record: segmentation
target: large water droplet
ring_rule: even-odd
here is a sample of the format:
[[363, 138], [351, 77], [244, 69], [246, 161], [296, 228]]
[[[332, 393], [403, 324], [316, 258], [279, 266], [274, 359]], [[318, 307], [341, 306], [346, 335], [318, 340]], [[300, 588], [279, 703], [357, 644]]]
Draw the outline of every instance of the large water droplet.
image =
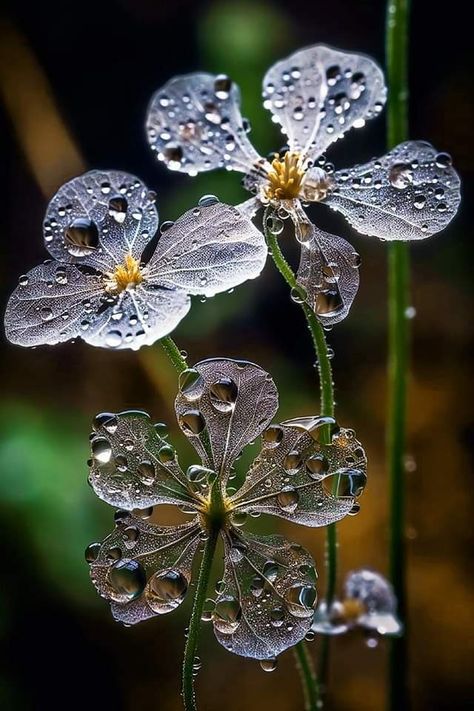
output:
[[107, 574], [108, 592], [111, 599], [120, 603], [126, 603], [136, 598], [143, 592], [146, 582], [145, 570], [139, 562], [131, 559], [121, 559], [112, 565]]
[[289, 612], [294, 616], [304, 618], [312, 616], [314, 612], [314, 608], [317, 597], [316, 588], [312, 585], [295, 584], [286, 591], [285, 598]]
[[205, 467], [198, 465], [192, 465], [187, 469], [186, 474], [188, 480], [194, 483], [200, 483], [207, 482], [209, 478], [215, 473], [214, 471]]
[[118, 426], [118, 419], [114, 413], [107, 412], [103, 412], [95, 416], [93, 420], [93, 427], [96, 432], [102, 428], [106, 430], [110, 435], [114, 434]]
[[112, 453], [112, 449], [109, 442], [106, 438], [100, 437], [96, 437], [92, 442], [91, 449], [92, 447], [92, 455], [95, 460], [101, 464], [106, 464], [110, 461]]
[[125, 221], [128, 205], [127, 201], [125, 197], [121, 195], [113, 196], [109, 201], [109, 214], [117, 223], [121, 224]]
[[319, 292], [316, 297], [315, 304], [315, 310], [318, 315], [323, 317], [331, 316], [343, 307], [343, 303], [341, 295], [337, 288], [326, 289]]
[[97, 558], [99, 554], [101, 547], [101, 543], [94, 542], [87, 547], [85, 551], [85, 560], [89, 563], [94, 562]]
[[288, 453], [285, 458], [283, 462], [283, 466], [285, 470], [289, 475], [293, 475], [297, 473], [302, 464], [302, 459], [301, 455], [298, 451], [294, 450]]
[[271, 425], [263, 432], [262, 437], [264, 442], [267, 447], [275, 447], [279, 445], [283, 438], [284, 433], [283, 428], [278, 425]]
[[220, 74], [216, 76], [214, 83], [214, 90], [216, 97], [220, 100], [224, 100], [228, 99], [232, 86], [232, 81], [228, 75]]
[[220, 599], [217, 603], [213, 613], [213, 621], [217, 630], [224, 634], [231, 634], [235, 632], [239, 625], [242, 611], [239, 601], [235, 597], [227, 596]]
[[204, 430], [206, 425], [204, 418], [202, 414], [199, 410], [190, 410], [185, 412], [180, 416], [179, 421], [181, 427], [184, 432], [188, 434], [200, 434]]
[[142, 483], [147, 486], [151, 486], [154, 482], [156, 477], [156, 472], [155, 465], [149, 460], [144, 460], [139, 463], [137, 470], [137, 475]]
[[339, 497], [356, 497], [361, 495], [366, 485], [367, 477], [365, 473], [358, 469], [341, 469], [323, 479], [323, 486], [327, 494], [333, 495]]
[[282, 606], [278, 606], [273, 608], [270, 612], [270, 618], [272, 626], [279, 627], [283, 624], [285, 616], [285, 611]]
[[155, 613], [163, 614], [172, 610], [179, 606], [184, 599], [188, 588], [188, 582], [185, 576], [179, 570], [167, 569], [155, 573], [148, 582], [145, 592], [145, 596], [148, 604]]
[[390, 168], [389, 175], [389, 180], [392, 186], [400, 190], [403, 190], [413, 183], [414, 175], [411, 164], [399, 163], [394, 165]]
[[78, 217], [67, 227], [64, 233], [64, 242], [67, 250], [72, 256], [81, 257], [91, 254], [99, 246], [99, 236], [97, 226], [90, 218]]
[[275, 658], [270, 658], [268, 659], [262, 660], [261, 659], [259, 663], [262, 670], [266, 672], [272, 672], [276, 670], [277, 666], [277, 659]]
[[188, 401], [193, 401], [199, 399], [202, 394], [204, 386], [203, 378], [197, 370], [193, 368], [188, 368], [181, 373], [179, 379], [179, 387], [182, 394]]
[[299, 498], [299, 493], [295, 488], [290, 486], [286, 486], [281, 490], [277, 496], [277, 500], [278, 504], [282, 510], [287, 513], [293, 513], [296, 509], [298, 504]]
[[226, 377], [222, 377], [210, 385], [210, 400], [213, 408], [219, 412], [228, 413], [234, 408], [238, 393], [238, 389], [236, 383], [230, 378]]
[[308, 473], [310, 477], [314, 479], [318, 479], [323, 476], [325, 476], [329, 468], [329, 464], [326, 458], [321, 454], [316, 454], [309, 457], [306, 462], [306, 468]]

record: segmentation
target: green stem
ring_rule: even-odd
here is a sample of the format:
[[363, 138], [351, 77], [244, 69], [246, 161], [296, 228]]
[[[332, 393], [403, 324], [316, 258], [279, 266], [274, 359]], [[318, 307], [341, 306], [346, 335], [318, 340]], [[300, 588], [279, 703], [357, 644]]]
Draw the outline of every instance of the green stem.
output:
[[297, 667], [299, 671], [304, 693], [305, 707], [306, 711], [316, 711], [321, 707], [317, 705], [320, 696], [318, 683], [310, 654], [307, 645], [300, 643], [294, 647], [294, 651]]
[[169, 335], [159, 340], [160, 344], [172, 363], [176, 370], [180, 373], [187, 369], [188, 365], [186, 359], [175, 343]]
[[[331, 364], [324, 330], [313, 311], [303, 300], [301, 304], [312, 339], [317, 359], [320, 387], [320, 412], [322, 416], [334, 417], [334, 390]], [[268, 227], [267, 220], [271, 212], [271, 208], [266, 208], [263, 219], [265, 235], [274, 263], [293, 292], [301, 291], [293, 271], [283, 255], [277, 238]], [[329, 606], [334, 598], [337, 576], [337, 533], [336, 524], [332, 524], [326, 528], [326, 571], [327, 575], [325, 599]], [[305, 679], [305, 697], [319, 699], [327, 686], [327, 681], [329, 666], [329, 637], [323, 636], [321, 643], [319, 677], [320, 687], [317, 683], [315, 674]], [[325, 434], [329, 443], [329, 427]], [[304, 642], [297, 646], [304, 648]], [[307, 687], [312, 678], [312, 685]], [[296, 653], [300, 654], [298, 647]]]
[[[406, 605], [404, 528], [405, 524], [405, 475], [404, 462], [406, 431], [407, 371], [409, 360], [409, 322], [406, 316], [406, 310], [409, 305], [409, 290], [410, 270], [408, 245], [402, 242], [394, 242], [389, 245], [388, 270], [388, 406], [387, 439], [390, 503], [390, 539], [389, 558], [390, 576], [397, 598], [399, 612], [405, 626], [405, 636], [391, 640], [389, 673], [388, 708], [393, 711], [409, 708], [407, 683]], [[389, 149], [408, 138], [408, 42], [409, 0], [387, 0], [386, 51], [387, 75], [389, 91], [387, 107], [387, 141]]]
[[184, 707], [185, 711], [195, 711], [197, 710], [194, 688], [194, 673], [193, 675], [203, 608], [207, 592], [212, 564], [218, 538], [219, 531], [218, 527], [212, 527], [206, 540], [198, 578], [194, 595], [194, 599], [185, 649], [183, 662], [182, 683], [182, 692]]

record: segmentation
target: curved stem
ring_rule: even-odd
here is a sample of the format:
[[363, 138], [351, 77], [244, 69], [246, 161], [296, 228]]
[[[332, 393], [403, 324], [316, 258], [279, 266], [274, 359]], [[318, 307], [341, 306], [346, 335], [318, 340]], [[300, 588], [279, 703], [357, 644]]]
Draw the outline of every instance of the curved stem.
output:
[[195, 591], [193, 605], [184, 655], [182, 678], [182, 694], [185, 711], [196, 711], [197, 707], [196, 704], [194, 688], [194, 676], [193, 674], [199, 634], [204, 603], [206, 598], [210, 574], [218, 537], [219, 529], [212, 527], [206, 541]]
[[[334, 417], [334, 390], [331, 364], [324, 330], [313, 311], [303, 300], [301, 304], [313, 343], [317, 358], [320, 387], [320, 415]], [[337, 576], [337, 533], [336, 524], [331, 524], [326, 529], [326, 575], [327, 573], [325, 599], [329, 606], [334, 598]], [[291, 290], [300, 291], [295, 275], [280, 249], [277, 237], [269, 229], [266, 223], [272, 208], [266, 208], [263, 219], [264, 229], [266, 238], [274, 263], [284, 278]], [[319, 672], [318, 677], [321, 686], [317, 685], [316, 676], [312, 674], [313, 684], [311, 690], [315, 698], [321, 700], [321, 696], [326, 687], [329, 667], [329, 637], [323, 636], [321, 644]], [[307, 684], [306, 684], [305, 697], [310, 698]], [[299, 643], [296, 653], [300, 654], [298, 647], [304, 648], [304, 643]], [[329, 426], [325, 434], [329, 443]], [[337, 491], [338, 482], [334, 481], [334, 485]], [[305, 680], [305, 684], [309, 683], [309, 679]]]
[[[407, 372], [409, 357], [409, 322], [406, 316], [406, 310], [409, 304], [409, 278], [410, 272], [408, 244], [401, 242], [394, 242], [389, 245], [388, 270], [388, 399], [387, 446], [390, 498], [390, 541], [389, 556], [390, 576], [398, 602], [399, 612], [405, 627], [405, 636], [391, 640], [388, 700], [388, 707], [394, 711], [401, 708], [408, 709], [407, 676], [406, 612], [404, 529], [405, 523], [405, 478], [404, 461], [406, 430]], [[408, 138], [408, 40], [409, 0], [387, 0], [386, 48], [387, 75], [389, 90], [387, 109], [387, 141], [389, 149]]]
[[170, 336], [166, 336], [159, 341], [160, 344], [172, 363], [176, 370], [180, 373], [188, 368], [188, 365], [186, 360], [179, 349], [176, 344]]
[[318, 683], [310, 654], [307, 645], [300, 643], [294, 647], [294, 652], [296, 660], [296, 664], [300, 673], [304, 693], [305, 707], [306, 711], [316, 711], [319, 709], [318, 702], [320, 695]]

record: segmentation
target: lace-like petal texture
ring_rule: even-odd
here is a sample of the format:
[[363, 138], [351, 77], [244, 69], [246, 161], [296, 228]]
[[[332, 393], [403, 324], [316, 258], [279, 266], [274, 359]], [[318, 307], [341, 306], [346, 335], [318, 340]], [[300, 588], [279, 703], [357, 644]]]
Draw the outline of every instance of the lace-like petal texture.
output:
[[146, 125], [149, 143], [159, 160], [165, 162], [170, 169], [194, 175], [200, 172], [222, 167], [247, 173], [260, 158], [246, 136], [247, 125], [240, 113], [240, 93], [238, 88], [227, 76], [196, 73], [174, 78], [154, 94], [149, 106]]
[[274, 416], [278, 406], [278, 394], [274, 383], [269, 374], [258, 366], [250, 362], [216, 358], [200, 362], [189, 372], [185, 373], [181, 381], [181, 388], [176, 400], [175, 407], [179, 424], [182, 430], [190, 440], [206, 466], [218, 473], [224, 488], [234, 462], [244, 448], [262, 432]]
[[272, 425], [262, 435], [263, 447], [253, 464], [243, 485], [230, 501], [235, 508], [250, 513], [264, 513], [277, 516], [307, 526], [324, 526], [341, 519], [351, 511], [357, 497], [362, 493], [365, 486], [367, 463], [364, 450], [355, 437], [352, 430], [341, 429], [333, 434], [331, 445], [322, 444], [320, 440], [322, 428], [327, 426], [327, 418], [314, 417], [291, 420], [279, 425]]
[[237, 654], [258, 659], [270, 659], [303, 639], [311, 626], [316, 598], [316, 577], [313, 560], [309, 553], [299, 545], [290, 543], [280, 536], [257, 536], [232, 530], [225, 537], [225, 567], [223, 581], [213, 614], [213, 624], [216, 637], [225, 648]]
[[439, 152], [428, 143], [421, 141], [409, 141], [399, 145], [382, 158], [373, 160], [366, 164], [334, 173], [335, 187], [329, 194], [325, 202], [333, 209], [341, 212], [355, 229], [359, 232], [389, 240], [408, 240], [423, 239], [445, 228], [455, 215], [460, 204], [460, 180], [452, 165], [450, 156]]
[[264, 106], [272, 112], [274, 121], [280, 124], [288, 139], [290, 150], [301, 152], [305, 159], [315, 160], [335, 141], [343, 136], [350, 128], [363, 126], [366, 120], [379, 114], [385, 102], [386, 92], [382, 71], [374, 61], [366, 56], [338, 51], [323, 45], [315, 45], [299, 51], [274, 65], [266, 74], [263, 81]]
[[118, 414], [106, 413], [96, 418], [94, 431], [91, 437], [91, 446], [92, 456], [89, 480], [97, 496], [111, 505], [128, 510], [136, 508], [144, 508], [158, 504], [174, 504], [193, 503], [192, 494], [189, 489], [189, 485], [176, 460], [174, 450], [165, 439], [159, 435], [147, 413], [136, 411], [126, 411]]
[[92, 581], [100, 595], [111, 602], [112, 613], [115, 619], [128, 625], [140, 622], [156, 615], [166, 614], [177, 608], [185, 599], [190, 585], [193, 559], [200, 542], [201, 530], [197, 520], [174, 527], [163, 527], [149, 523], [138, 516], [119, 511], [116, 517], [117, 528], [100, 544], [92, 544], [85, 553], [91, 564], [90, 572]]

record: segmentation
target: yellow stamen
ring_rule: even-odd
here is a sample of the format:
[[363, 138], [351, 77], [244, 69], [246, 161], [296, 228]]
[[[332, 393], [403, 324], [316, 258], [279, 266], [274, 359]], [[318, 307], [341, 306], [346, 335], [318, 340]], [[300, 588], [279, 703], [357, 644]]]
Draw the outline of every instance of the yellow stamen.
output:
[[365, 613], [366, 609], [362, 602], [360, 600], [353, 598], [347, 598], [342, 602], [343, 610], [343, 618], [348, 622], [352, 622], [356, 621], [358, 617]]
[[268, 174], [268, 184], [265, 189], [266, 197], [270, 200], [290, 200], [298, 197], [305, 172], [302, 167], [300, 154], [296, 152], [292, 152], [288, 151], [282, 160], [278, 155], [272, 162], [272, 167]]
[[145, 280], [138, 261], [132, 255], [126, 254], [123, 264], [117, 265], [114, 271], [105, 273], [105, 290], [111, 294], [118, 294], [129, 288], [134, 288]]

